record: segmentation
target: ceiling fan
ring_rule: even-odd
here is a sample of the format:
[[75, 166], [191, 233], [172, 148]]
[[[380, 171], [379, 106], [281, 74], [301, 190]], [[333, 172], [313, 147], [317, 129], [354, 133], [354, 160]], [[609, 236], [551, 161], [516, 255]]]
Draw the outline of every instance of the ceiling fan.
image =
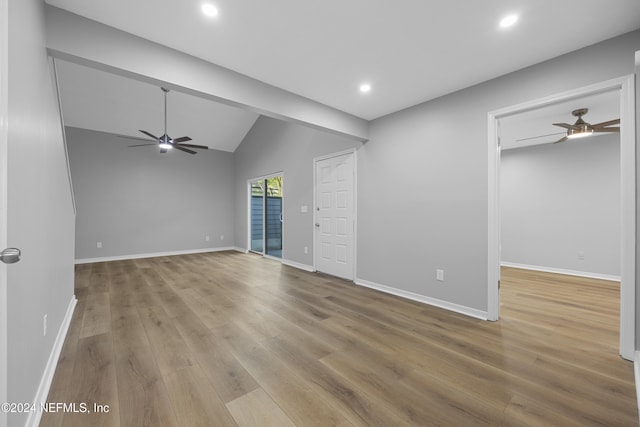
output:
[[589, 112], [588, 108], [583, 108], [572, 111], [572, 115], [578, 118], [574, 124], [562, 123], [553, 123], [553, 125], [567, 129], [565, 136], [554, 142], [556, 143], [563, 142], [570, 139], [585, 137], [590, 136], [594, 133], [609, 132], [620, 132], [620, 127], [609, 127], [620, 123], [620, 119], [615, 119], [595, 124], [589, 124], [581, 118]]
[[208, 149], [208, 147], [206, 146], [190, 144], [185, 144], [182, 142], [191, 141], [191, 138], [187, 136], [176, 138], [171, 138], [167, 133], [167, 97], [168, 89], [160, 87], [164, 94], [164, 133], [160, 138], [147, 131], [143, 130], [138, 130], [142, 133], [153, 139], [132, 137], [123, 135], [121, 137], [146, 141], [154, 141], [151, 143], [131, 145], [128, 147], [134, 147], [156, 145], [160, 146], [160, 153], [165, 153], [169, 150], [174, 148], [181, 151], [191, 154], [196, 154], [196, 151], [191, 150], [190, 148], [199, 149]]

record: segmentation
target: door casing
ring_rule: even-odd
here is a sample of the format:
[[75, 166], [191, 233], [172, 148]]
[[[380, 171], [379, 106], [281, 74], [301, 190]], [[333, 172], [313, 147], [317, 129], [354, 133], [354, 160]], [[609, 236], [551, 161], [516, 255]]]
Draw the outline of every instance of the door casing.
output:
[[[0, 0], [0, 250], [7, 247], [7, 170], [8, 162], [7, 158], [8, 150], [8, 23], [8, 0]], [[7, 330], [8, 326], [7, 309], [7, 266], [0, 262], [0, 402], [7, 402], [8, 395], [7, 384], [8, 380], [7, 373]], [[7, 413], [0, 410], [0, 425], [7, 425]]]

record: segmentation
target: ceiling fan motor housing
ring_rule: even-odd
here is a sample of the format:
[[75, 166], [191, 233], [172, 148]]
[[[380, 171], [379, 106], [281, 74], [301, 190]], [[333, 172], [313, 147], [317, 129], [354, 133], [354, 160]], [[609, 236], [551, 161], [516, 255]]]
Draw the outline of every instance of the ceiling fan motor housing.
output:
[[582, 109], [577, 109], [572, 111], [572, 115], [579, 118], [582, 116], [587, 114], [589, 110], [588, 108], [580, 108]]

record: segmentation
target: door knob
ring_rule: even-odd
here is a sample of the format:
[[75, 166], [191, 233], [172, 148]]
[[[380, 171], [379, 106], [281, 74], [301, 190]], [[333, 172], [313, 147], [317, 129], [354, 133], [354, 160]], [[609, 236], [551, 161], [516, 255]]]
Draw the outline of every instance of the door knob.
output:
[[16, 248], [7, 248], [1, 251], [0, 254], [0, 261], [1, 261], [6, 264], [11, 264], [20, 261], [21, 252], [20, 249]]

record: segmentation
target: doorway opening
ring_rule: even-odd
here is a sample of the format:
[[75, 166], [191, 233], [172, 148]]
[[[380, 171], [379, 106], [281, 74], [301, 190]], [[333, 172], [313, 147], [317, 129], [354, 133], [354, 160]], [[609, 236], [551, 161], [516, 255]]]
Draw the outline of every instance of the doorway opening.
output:
[[266, 256], [281, 259], [283, 250], [283, 177], [281, 173], [263, 177], [249, 181], [249, 251]]
[[501, 145], [499, 131], [499, 120], [517, 114], [575, 99], [612, 91], [619, 93], [620, 129], [621, 220], [620, 281], [620, 342], [619, 353], [624, 359], [633, 360], [635, 348], [635, 245], [636, 228], [635, 223], [636, 210], [635, 199], [636, 185], [635, 178], [636, 174], [635, 129], [635, 93], [634, 76], [615, 79], [498, 110], [488, 113], [489, 142], [488, 171], [489, 184], [488, 237], [488, 293], [487, 318], [494, 321], [498, 320], [500, 304], [499, 289], [501, 252], [500, 219], [500, 167]]

